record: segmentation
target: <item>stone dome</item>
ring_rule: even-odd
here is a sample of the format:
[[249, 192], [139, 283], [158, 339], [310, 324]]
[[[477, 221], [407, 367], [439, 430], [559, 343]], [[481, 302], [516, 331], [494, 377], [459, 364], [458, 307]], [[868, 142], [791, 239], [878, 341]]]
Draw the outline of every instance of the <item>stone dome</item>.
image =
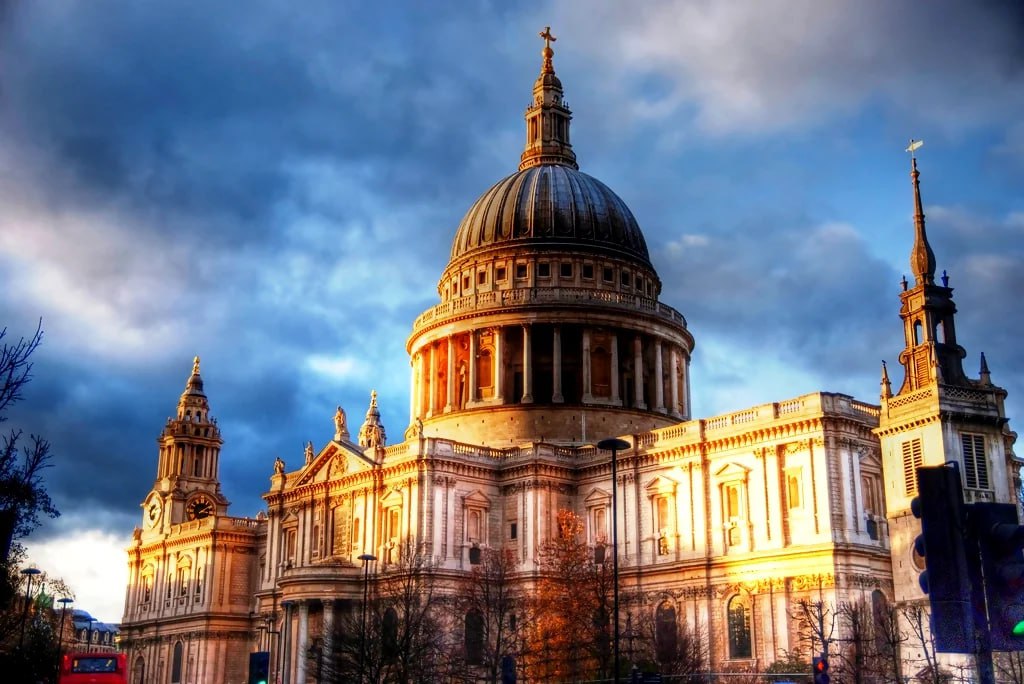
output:
[[646, 242], [633, 215], [623, 200], [601, 181], [566, 164], [555, 163], [534, 166], [520, 170], [497, 182], [472, 205], [459, 226], [452, 246], [451, 259], [453, 263], [466, 255], [487, 250], [520, 245], [592, 250], [642, 262], [646, 266], [651, 266]]

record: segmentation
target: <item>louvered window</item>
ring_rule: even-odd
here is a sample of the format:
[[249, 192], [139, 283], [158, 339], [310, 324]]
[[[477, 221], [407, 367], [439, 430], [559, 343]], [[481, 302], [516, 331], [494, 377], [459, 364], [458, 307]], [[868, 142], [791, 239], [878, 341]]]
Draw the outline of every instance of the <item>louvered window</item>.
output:
[[990, 484], [983, 435], [975, 434], [961, 434], [965, 480], [965, 487], [973, 489], [990, 489]]
[[905, 491], [906, 496], [914, 496], [917, 492], [917, 474], [916, 469], [922, 466], [922, 448], [920, 439], [914, 439], [902, 443], [902, 451]]
[[915, 373], [919, 383], [927, 382], [930, 378], [929, 368], [930, 364], [930, 359], [927, 350], [923, 351], [919, 351], [915, 357]]

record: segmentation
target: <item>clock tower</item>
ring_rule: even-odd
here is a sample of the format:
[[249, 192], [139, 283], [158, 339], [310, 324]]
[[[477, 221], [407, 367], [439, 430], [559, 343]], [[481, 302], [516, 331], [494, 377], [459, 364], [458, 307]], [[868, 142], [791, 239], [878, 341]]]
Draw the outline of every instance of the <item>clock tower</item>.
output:
[[218, 474], [220, 450], [223, 442], [215, 419], [211, 418], [208, 400], [204, 392], [198, 355], [194, 360], [192, 372], [178, 403], [176, 417], [168, 419], [158, 439], [159, 451], [156, 480], [152, 491], [143, 504], [143, 529], [163, 532], [173, 525], [225, 513], [229, 502], [221, 495]]
[[252, 637], [249, 613], [258, 573], [257, 550], [267, 528], [263, 519], [236, 518], [228, 515], [228, 501], [221, 495], [218, 470], [222, 440], [216, 421], [211, 417], [197, 356], [173, 418], [168, 418], [158, 438], [157, 472], [153, 488], [142, 504], [142, 526], [136, 529], [129, 549], [129, 586], [122, 626], [122, 647], [128, 655], [134, 681], [143, 684], [171, 682], [244, 681]]

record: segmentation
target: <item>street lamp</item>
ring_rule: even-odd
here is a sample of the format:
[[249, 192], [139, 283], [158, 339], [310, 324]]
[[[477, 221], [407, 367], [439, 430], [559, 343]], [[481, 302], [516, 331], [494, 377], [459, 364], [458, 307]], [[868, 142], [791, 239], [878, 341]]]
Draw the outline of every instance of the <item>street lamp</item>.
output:
[[67, 605], [73, 602], [73, 599], [68, 597], [62, 597], [56, 601], [61, 604], [61, 616], [58, 640], [57, 665], [59, 674], [61, 662], [61, 658], [63, 647], [63, 634]]
[[26, 596], [23, 611], [19, 644], [19, 649], [23, 648], [25, 629], [25, 625], [27, 620], [31, 598], [31, 590], [33, 577], [42, 573], [37, 567], [29, 567], [21, 570], [21, 574], [27, 576]]
[[612, 549], [613, 571], [613, 666], [614, 670], [613, 681], [617, 684], [619, 680], [620, 659], [619, 638], [619, 581], [617, 535], [617, 451], [630, 448], [630, 444], [622, 439], [610, 438], [601, 441], [596, 445], [599, 449], [611, 451], [612, 499]]
[[88, 631], [86, 651], [88, 652], [92, 652], [93, 623], [97, 621], [95, 618], [89, 617]]
[[369, 576], [369, 563], [378, 560], [375, 555], [368, 553], [364, 553], [357, 557], [364, 563], [364, 585], [361, 624], [360, 663], [360, 684], [363, 680], [366, 657], [366, 630]]

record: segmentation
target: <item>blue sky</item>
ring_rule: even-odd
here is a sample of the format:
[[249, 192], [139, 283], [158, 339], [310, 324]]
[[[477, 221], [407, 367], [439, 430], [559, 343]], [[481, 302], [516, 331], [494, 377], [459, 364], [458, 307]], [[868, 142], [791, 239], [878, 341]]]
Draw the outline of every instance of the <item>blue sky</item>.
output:
[[295, 463], [308, 439], [319, 447], [333, 435], [333, 408], [340, 403], [357, 425], [375, 388], [388, 432], [396, 440], [408, 423], [407, 337], [414, 316], [437, 302], [436, 285], [464, 210], [491, 184], [516, 169], [524, 138], [522, 115], [540, 65], [540, 29], [553, 27], [556, 68], [575, 116], [571, 135], [581, 168], [615, 189], [637, 216], [664, 286], [662, 300], [683, 312], [696, 339], [692, 388], [696, 416], [707, 416], [822, 389], [877, 402], [880, 360], [895, 364], [902, 342], [897, 299], [912, 240], [908, 138], [924, 138], [919, 160], [929, 239], [956, 292], [958, 332], [972, 377], [985, 351], [996, 383], [1008, 388], [1010, 418], [1024, 416], [1024, 327], [1020, 304], [1024, 291], [1024, 14], [1017, 2], [710, 2], [404, 3], [302, 2], [96, 2], [7, 3], [0, 12], [0, 322], [14, 338], [30, 334], [41, 316], [46, 334], [27, 396], [11, 415], [12, 424], [50, 438], [56, 457], [47, 481], [63, 515], [27, 540], [34, 561], [75, 586], [80, 606], [111, 622], [121, 616], [126, 545], [154, 476], [157, 436], [185, 384], [194, 354], [201, 355], [207, 392], [225, 437], [220, 476], [235, 515], [256, 514], [276, 456]]

